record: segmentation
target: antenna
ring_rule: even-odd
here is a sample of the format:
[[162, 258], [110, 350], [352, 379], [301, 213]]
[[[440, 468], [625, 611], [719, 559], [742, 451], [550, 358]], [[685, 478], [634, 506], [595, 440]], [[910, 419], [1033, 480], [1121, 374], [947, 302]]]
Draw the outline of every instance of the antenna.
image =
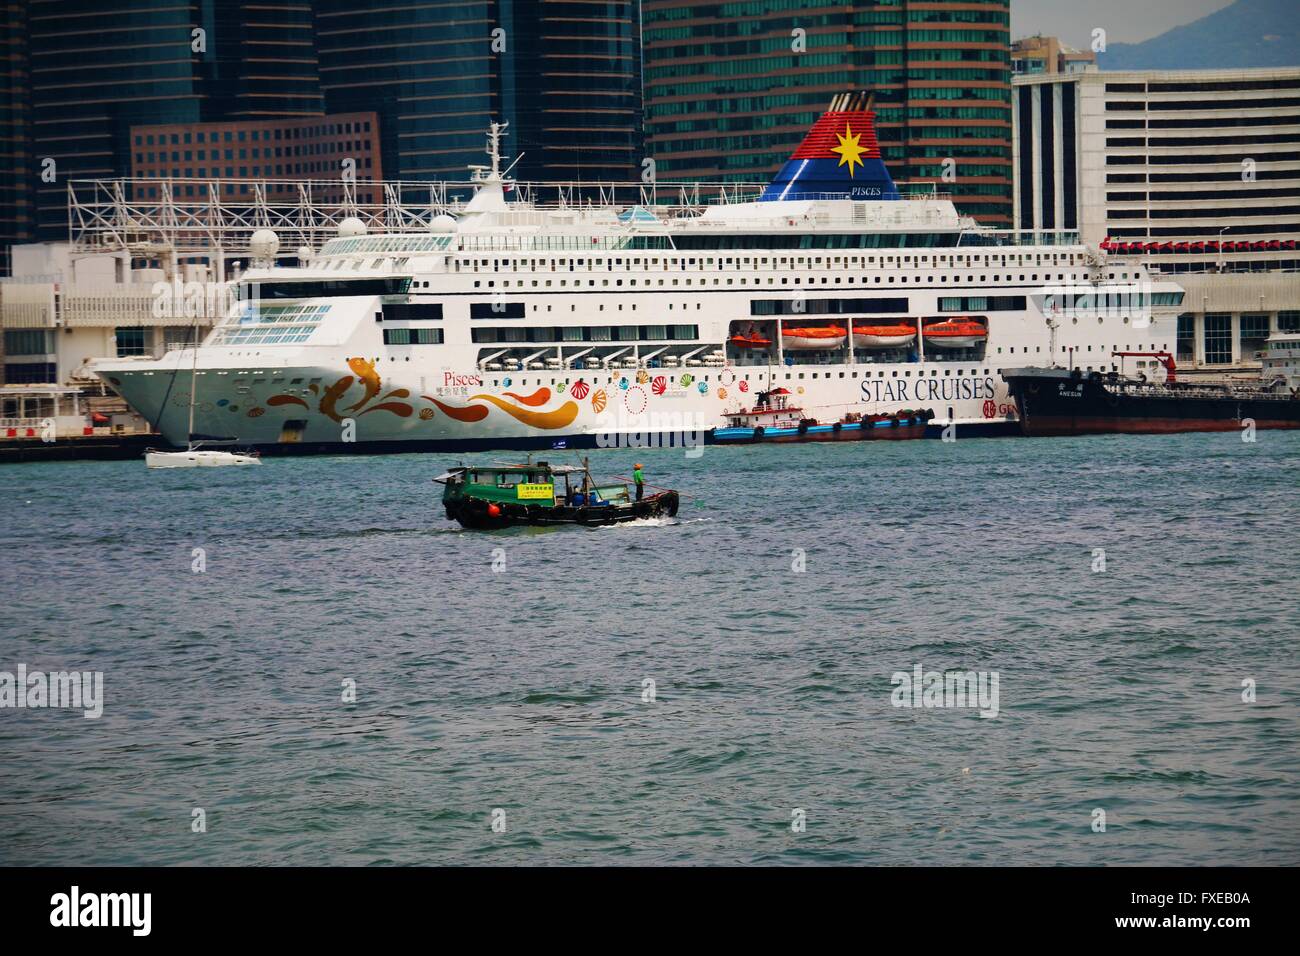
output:
[[521, 152], [510, 164], [502, 175], [504, 177], [508, 177], [513, 169], [519, 162], [524, 157], [525, 153]]

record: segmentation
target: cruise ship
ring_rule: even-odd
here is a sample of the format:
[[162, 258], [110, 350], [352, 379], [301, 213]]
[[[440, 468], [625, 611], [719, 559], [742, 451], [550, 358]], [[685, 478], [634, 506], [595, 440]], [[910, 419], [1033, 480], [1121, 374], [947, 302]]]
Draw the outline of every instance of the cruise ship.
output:
[[[198, 348], [173, 351], [156, 360], [99, 360], [92, 369], [173, 443], [222, 439], [271, 453], [565, 448], [669, 444], [684, 434], [701, 436], [776, 394], [814, 420], [916, 411], [930, 413], [930, 434], [1016, 431], [1017, 409], [998, 370], [1032, 364], [1111, 370], [1117, 351], [1174, 352], [1181, 288], [1132, 262], [1083, 246], [1076, 232], [999, 232], [962, 217], [934, 184], [895, 185], [881, 159], [869, 97], [855, 93], [838, 95], [769, 185], [741, 196], [725, 190], [691, 203], [597, 201], [560, 188], [557, 202], [536, 201], [502, 172], [502, 128], [494, 123], [488, 136], [489, 165], [471, 168], [472, 198], [434, 211], [420, 230], [370, 235], [356, 219], [294, 267], [275, 263], [275, 234], [255, 235], [251, 248], [263, 257], [239, 277], [237, 300]], [[187, 434], [193, 382], [194, 434]]]

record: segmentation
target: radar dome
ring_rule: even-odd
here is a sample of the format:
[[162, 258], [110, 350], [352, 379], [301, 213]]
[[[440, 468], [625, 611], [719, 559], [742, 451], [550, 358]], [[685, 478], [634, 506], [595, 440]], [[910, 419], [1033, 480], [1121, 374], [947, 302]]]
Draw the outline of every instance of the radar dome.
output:
[[451, 233], [455, 231], [456, 227], [456, 220], [450, 216], [445, 214], [441, 214], [433, 218], [430, 225], [430, 230], [435, 233]]
[[299, 261], [305, 263], [311, 260], [314, 254], [313, 249], [309, 246], [303, 245], [297, 248], [297, 257]]
[[362, 221], [355, 217], [348, 217], [341, 222], [338, 227], [338, 235], [342, 238], [350, 238], [365, 235], [367, 231], [366, 227]]
[[255, 231], [250, 239], [249, 246], [250, 253], [256, 258], [261, 259], [273, 258], [279, 250], [280, 240], [274, 231], [267, 229]]

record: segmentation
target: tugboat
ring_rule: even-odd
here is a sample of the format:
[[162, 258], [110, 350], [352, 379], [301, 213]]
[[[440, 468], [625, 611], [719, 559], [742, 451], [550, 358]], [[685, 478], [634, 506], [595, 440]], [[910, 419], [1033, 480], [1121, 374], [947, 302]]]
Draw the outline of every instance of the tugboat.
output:
[[1056, 436], [1116, 433], [1162, 433], [1239, 430], [1248, 419], [1256, 429], [1300, 429], [1300, 391], [1283, 383], [1244, 386], [1179, 382], [1174, 359], [1168, 352], [1115, 352], [1116, 356], [1143, 356], [1157, 359], [1167, 372], [1164, 382], [1149, 382], [1144, 375], [1133, 376], [1059, 368], [1008, 368], [1001, 373], [1018, 405], [1021, 430], [1026, 436]]
[[676, 516], [680, 500], [676, 490], [662, 490], [636, 501], [626, 484], [595, 484], [585, 458], [581, 466], [551, 465], [546, 462], [530, 462], [522, 464], [456, 467], [432, 480], [444, 484], [443, 503], [447, 518], [470, 530], [493, 530], [519, 525], [545, 525], [574, 524], [584, 526], [601, 526], [641, 519]]
[[814, 418], [806, 417], [802, 408], [788, 405], [790, 392], [782, 387], [766, 392], [758, 392], [754, 408], [725, 414], [730, 425], [712, 430], [712, 442], [719, 444], [733, 444], [817, 442], [869, 440], [901, 440], [924, 438], [928, 421], [935, 417], [933, 410], [904, 410], [892, 415], [875, 414], [871, 415], [848, 414], [836, 422], [824, 423]]

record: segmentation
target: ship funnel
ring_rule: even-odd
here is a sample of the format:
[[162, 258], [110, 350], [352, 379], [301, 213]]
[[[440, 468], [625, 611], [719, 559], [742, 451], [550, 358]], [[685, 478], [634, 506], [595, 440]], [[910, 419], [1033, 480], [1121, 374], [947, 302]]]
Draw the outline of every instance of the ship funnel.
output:
[[811, 128], [804, 139], [760, 197], [758, 201], [803, 200], [812, 199], [895, 200], [901, 197], [883, 162], [876, 135], [874, 106], [874, 94], [858, 91], [835, 94], [828, 109]]

